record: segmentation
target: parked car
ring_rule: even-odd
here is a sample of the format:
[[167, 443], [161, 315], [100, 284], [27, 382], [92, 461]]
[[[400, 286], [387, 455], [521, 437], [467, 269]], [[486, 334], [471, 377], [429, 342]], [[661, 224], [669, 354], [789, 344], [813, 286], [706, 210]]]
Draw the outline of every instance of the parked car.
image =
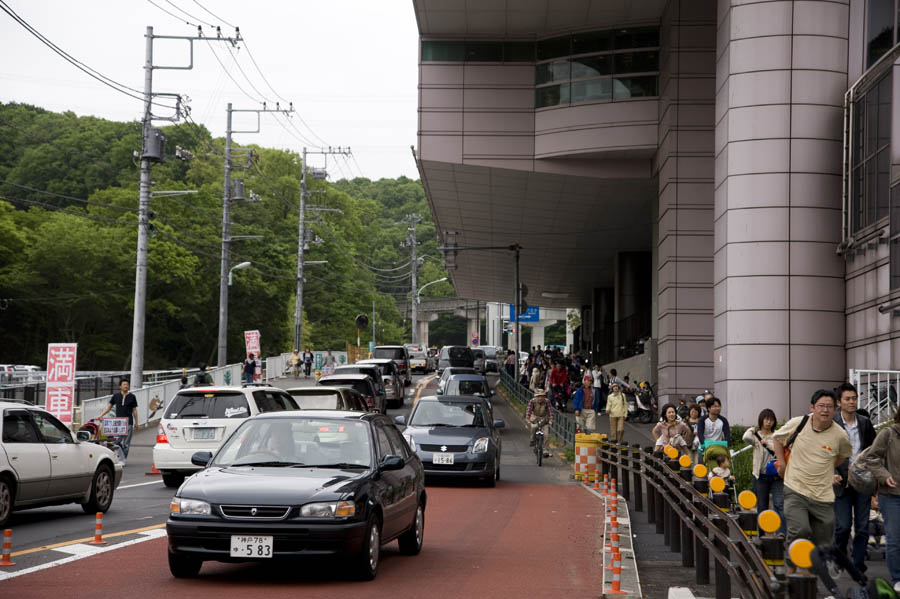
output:
[[405, 347], [401, 345], [387, 345], [383, 346], [375, 346], [372, 358], [391, 359], [396, 363], [404, 385], [408, 387], [411, 383], [411, 371], [409, 361], [409, 353]]
[[336, 387], [314, 386], [287, 389], [287, 392], [291, 395], [302, 410], [333, 410], [367, 412], [369, 408], [362, 396], [354, 389], [347, 387]]
[[2, 422], [2, 435], [0, 439], [0, 527], [5, 526], [13, 511], [49, 505], [75, 503], [80, 505], [85, 513], [106, 512], [112, 504], [114, 493], [121, 480], [124, 465], [113, 451], [101, 445], [76, 439], [67, 426], [41, 408], [13, 401], [0, 401], [0, 418]]
[[374, 383], [368, 375], [347, 373], [347, 374], [337, 374], [320, 377], [317, 382], [317, 386], [343, 386], [355, 389], [363, 398], [369, 410], [381, 413], [386, 413], [386, 402], [384, 394], [378, 394], [375, 388]]
[[486, 399], [472, 396], [431, 396], [420, 398], [407, 420], [404, 416], [395, 417], [395, 423], [406, 426], [403, 435], [412, 450], [416, 452], [422, 462], [426, 476], [439, 476], [481, 479], [487, 486], [494, 486], [500, 478], [500, 470], [502, 442], [499, 430], [505, 426], [504, 420], [493, 420]]
[[402, 408], [405, 397], [405, 390], [399, 370], [395, 362], [390, 359], [375, 359], [362, 360], [357, 364], [373, 364], [379, 366], [382, 371], [386, 397], [388, 408], [397, 409]]
[[381, 546], [397, 538], [401, 554], [417, 555], [423, 546], [426, 499], [423, 465], [388, 418], [372, 413], [321, 411], [303, 411], [261, 415], [245, 421], [214, 456], [208, 451], [195, 453], [193, 462], [207, 469], [186, 481], [171, 502], [167, 524], [168, 562], [173, 577], [197, 576], [204, 560], [232, 562], [328, 555], [342, 555], [342, 562], [356, 577], [369, 580], [377, 575]]
[[437, 390], [437, 394], [443, 393], [448, 380], [452, 376], [459, 374], [476, 374], [474, 368], [464, 367], [450, 367], [443, 370], [438, 381]]
[[424, 373], [427, 373], [434, 370], [434, 363], [433, 358], [429, 357], [425, 351], [413, 351], [410, 355], [410, 366], [412, 371], [416, 371]]
[[438, 372], [442, 373], [445, 368], [454, 366], [474, 368], [474, 356], [470, 348], [466, 346], [457, 346], [451, 345], [442, 347], [438, 359]]
[[499, 349], [494, 346], [482, 346], [482, 350], [484, 351], [484, 369], [485, 373], [492, 372], [499, 372], [502, 359], [499, 356]]
[[497, 392], [491, 388], [485, 376], [476, 374], [455, 374], [450, 376], [442, 390], [437, 391], [437, 393], [452, 396], [475, 396], [487, 399], [488, 406], [493, 414], [492, 396]]
[[153, 449], [153, 464], [161, 471], [164, 484], [169, 487], [178, 487], [186, 476], [202, 469], [191, 462], [191, 456], [198, 450], [215, 451], [245, 419], [260, 413], [299, 409], [296, 401], [285, 390], [264, 386], [230, 387], [191, 387], [178, 391], [166, 407], [158, 428], [156, 443]]
[[473, 358], [474, 356], [473, 366], [476, 371], [481, 374], [486, 374], [485, 354], [484, 350], [480, 348], [472, 348]]
[[336, 367], [332, 376], [348, 374], [363, 374], [369, 377], [373, 381], [376, 394], [381, 397], [376, 397], [375, 403], [386, 406], [388, 405], [384, 380], [382, 369], [378, 365], [357, 363], [355, 364]]

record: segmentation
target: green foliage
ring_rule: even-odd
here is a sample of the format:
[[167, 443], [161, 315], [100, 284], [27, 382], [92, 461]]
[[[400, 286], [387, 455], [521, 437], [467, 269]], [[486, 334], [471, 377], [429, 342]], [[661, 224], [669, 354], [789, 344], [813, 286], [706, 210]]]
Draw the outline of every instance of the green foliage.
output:
[[[752, 490], [752, 461], [753, 449], [748, 449], [739, 455], [732, 458], [731, 465], [732, 474], [735, 478], [736, 489], [738, 493], [744, 490]], [[730, 425], [731, 436], [730, 443], [730, 449], [734, 452], [739, 450], [749, 445], [742, 438], [747, 427], [740, 425]]]
[[[0, 362], [44, 363], [47, 342], [78, 341], [80, 369], [125, 369], [130, 361], [137, 232], [138, 170], [131, 153], [141, 147], [138, 123], [118, 123], [90, 117], [54, 113], [22, 104], [0, 104], [0, 180], [0, 232]], [[305, 259], [328, 263], [305, 267], [303, 346], [340, 348], [356, 341], [355, 315], [375, 311], [377, 343], [400, 343], [408, 340], [408, 327], [393, 298], [406, 299], [410, 291], [409, 267], [393, 270], [409, 261], [409, 249], [399, 245], [407, 236], [406, 214], [419, 214], [419, 286], [447, 275], [437, 248], [435, 230], [420, 182], [402, 177], [376, 181], [360, 178], [335, 182], [312, 180], [309, 206], [341, 210], [337, 212], [308, 211], [308, 226], [325, 243], [310, 243]], [[153, 167], [154, 190], [193, 190], [192, 195], [153, 197], [148, 258], [145, 369], [170, 368], [216, 361], [218, 325], [224, 143], [202, 126], [186, 124], [165, 127], [169, 154], [179, 144], [196, 157], [187, 163], [171, 157]], [[301, 157], [290, 151], [253, 147], [260, 158], [247, 169], [233, 169], [232, 174], [262, 198], [259, 202], [233, 201], [231, 235], [262, 235], [262, 239], [234, 240], [231, 245], [230, 264], [249, 260], [253, 267], [236, 272], [229, 291], [228, 361], [243, 356], [243, 330], [260, 329], [263, 354], [290, 351], [293, 340]], [[423, 296], [449, 296], [454, 294], [449, 282], [430, 286]], [[246, 154], [235, 153], [232, 164], [244, 166]], [[372, 329], [360, 332], [364, 345], [372, 338]]]

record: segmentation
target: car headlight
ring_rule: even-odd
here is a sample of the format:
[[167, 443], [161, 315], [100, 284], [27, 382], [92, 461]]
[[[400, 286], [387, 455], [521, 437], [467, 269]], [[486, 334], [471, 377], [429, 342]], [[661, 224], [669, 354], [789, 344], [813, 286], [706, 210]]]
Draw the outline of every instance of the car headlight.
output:
[[211, 512], [210, 504], [206, 502], [198, 500], [180, 498], [176, 496], [170, 501], [170, 513], [184, 515], [209, 515]]
[[407, 442], [412, 452], [416, 452], [417, 451], [415, 442], [412, 436], [404, 433], [403, 437]]
[[483, 453], [487, 452], [488, 444], [490, 438], [484, 437], [475, 441], [473, 448], [473, 453], [477, 454], [479, 453]]
[[336, 517], [346, 517], [355, 515], [355, 503], [348, 501], [338, 501], [334, 502], [320, 502], [307, 504], [301, 507], [301, 517], [325, 518]]

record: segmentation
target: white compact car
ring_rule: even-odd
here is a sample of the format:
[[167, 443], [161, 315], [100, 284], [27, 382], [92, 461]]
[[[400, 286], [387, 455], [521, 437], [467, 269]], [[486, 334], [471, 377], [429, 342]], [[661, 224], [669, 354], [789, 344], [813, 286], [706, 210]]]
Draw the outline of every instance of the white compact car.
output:
[[13, 401], [0, 401], [0, 419], [2, 423], [2, 436], [0, 440], [0, 529], [6, 524], [12, 512], [17, 510], [50, 505], [70, 503], [80, 504], [85, 513], [107, 512], [112, 502], [114, 493], [121, 479], [124, 465], [113, 451], [95, 443], [77, 440], [66, 426], [42, 408]]
[[156, 443], [153, 449], [153, 460], [156, 467], [162, 474], [164, 484], [169, 487], [179, 487], [186, 476], [202, 469], [190, 461], [196, 451], [208, 451], [215, 453], [222, 444], [245, 419], [260, 413], [300, 409], [291, 395], [284, 390], [273, 387], [252, 385], [244, 387], [198, 387], [181, 389], [172, 399], [166, 407], [158, 429]]

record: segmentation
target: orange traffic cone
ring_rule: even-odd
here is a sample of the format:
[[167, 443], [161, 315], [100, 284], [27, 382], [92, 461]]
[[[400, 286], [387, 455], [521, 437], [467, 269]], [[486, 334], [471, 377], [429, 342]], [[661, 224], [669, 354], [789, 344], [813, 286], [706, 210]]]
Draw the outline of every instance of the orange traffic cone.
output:
[[146, 475], [150, 476], [157, 475], [161, 475], [161, 471], [160, 471], [156, 468], [155, 463], [152, 463], [152, 465], [151, 470], [145, 473]]
[[621, 589], [621, 557], [619, 553], [615, 553], [613, 557], [612, 568], [612, 579], [611, 583], [612, 587], [610, 591], [607, 591], [607, 594], [625, 594]]
[[11, 555], [12, 537], [12, 529], [4, 529], [3, 535], [2, 552], [0, 552], [0, 567], [14, 566], [16, 564], [10, 560]]
[[95, 531], [94, 540], [88, 543], [90, 545], [106, 545], [109, 543], [102, 541], [102, 528], [103, 512], [96, 512]]

